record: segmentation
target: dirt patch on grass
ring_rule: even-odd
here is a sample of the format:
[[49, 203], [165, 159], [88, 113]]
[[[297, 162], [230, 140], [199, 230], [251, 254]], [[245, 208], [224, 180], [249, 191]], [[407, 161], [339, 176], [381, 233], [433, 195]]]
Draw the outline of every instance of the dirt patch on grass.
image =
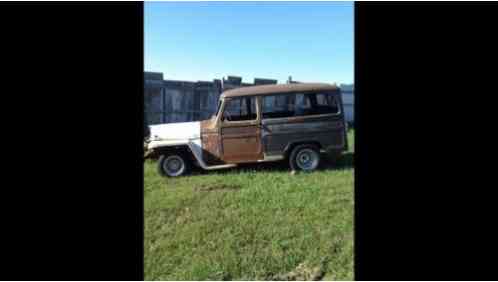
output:
[[325, 274], [322, 267], [319, 266], [315, 267], [311, 267], [304, 263], [300, 263], [295, 269], [288, 273], [275, 275], [269, 280], [278, 281], [317, 281], [322, 279]]
[[205, 184], [195, 187], [195, 191], [207, 192], [212, 191], [236, 191], [242, 188], [240, 185], [231, 184], [227, 184], [215, 183], [213, 184]]

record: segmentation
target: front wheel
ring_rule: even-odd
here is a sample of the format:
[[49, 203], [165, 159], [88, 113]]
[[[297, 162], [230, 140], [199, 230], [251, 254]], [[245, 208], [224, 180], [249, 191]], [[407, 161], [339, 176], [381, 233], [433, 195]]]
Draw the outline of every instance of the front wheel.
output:
[[167, 154], [161, 155], [158, 161], [158, 170], [161, 175], [169, 177], [176, 177], [184, 175], [188, 172], [189, 167], [187, 158], [182, 154], [178, 154], [175, 153], [171, 154]]
[[318, 166], [320, 162], [320, 151], [316, 146], [312, 145], [305, 144], [301, 145], [295, 147], [292, 151], [289, 158], [290, 166], [292, 170], [300, 170], [305, 172], [309, 172], [315, 170]]

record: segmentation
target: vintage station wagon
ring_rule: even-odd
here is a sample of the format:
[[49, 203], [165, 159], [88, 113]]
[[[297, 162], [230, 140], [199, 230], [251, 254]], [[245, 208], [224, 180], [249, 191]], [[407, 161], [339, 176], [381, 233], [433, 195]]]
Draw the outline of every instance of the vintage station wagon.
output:
[[340, 88], [334, 85], [314, 83], [297, 83], [295, 84], [268, 85], [244, 87], [226, 91], [221, 94], [217, 111], [210, 120], [155, 125], [149, 126], [149, 137], [148, 150], [152, 152], [151, 156], [159, 157], [158, 170], [164, 176], [174, 177], [186, 174], [191, 166], [195, 165], [207, 170], [233, 167], [241, 163], [262, 162], [282, 160], [288, 160], [292, 170], [313, 171], [318, 167], [321, 159], [321, 153], [327, 152], [338, 157], [348, 147]]

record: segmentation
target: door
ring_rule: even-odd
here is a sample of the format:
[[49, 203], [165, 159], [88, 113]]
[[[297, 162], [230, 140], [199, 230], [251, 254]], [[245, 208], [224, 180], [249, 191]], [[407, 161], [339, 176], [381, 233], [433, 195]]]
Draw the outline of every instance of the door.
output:
[[223, 161], [227, 163], [232, 163], [251, 162], [259, 160], [263, 158], [263, 153], [261, 141], [260, 118], [255, 96], [250, 97], [244, 97], [226, 98], [225, 104], [222, 117], [221, 133], [223, 157]]

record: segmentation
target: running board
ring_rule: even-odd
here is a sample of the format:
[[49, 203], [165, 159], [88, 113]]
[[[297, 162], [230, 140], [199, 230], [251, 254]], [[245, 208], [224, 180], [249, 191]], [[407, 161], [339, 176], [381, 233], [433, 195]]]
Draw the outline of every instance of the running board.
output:
[[206, 166], [202, 167], [203, 169], [208, 170], [212, 170], [228, 168], [236, 167], [238, 165], [234, 164], [228, 164], [224, 165], [220, 165], [210, 166]]
[[282, 155], [271, 155], [273, 156], [264, 155], [264, 159], [262, 160], [258, 160], [258, 162], [268, 162], [284, 160], [286, 158]]

